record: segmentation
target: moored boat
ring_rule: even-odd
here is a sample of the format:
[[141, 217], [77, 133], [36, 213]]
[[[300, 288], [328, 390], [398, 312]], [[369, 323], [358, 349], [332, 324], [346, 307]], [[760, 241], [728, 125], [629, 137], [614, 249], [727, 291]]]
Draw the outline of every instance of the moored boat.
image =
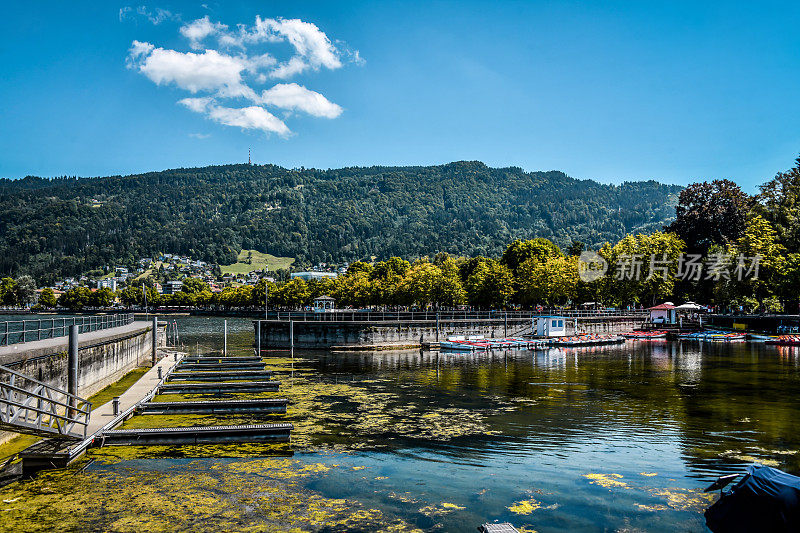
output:
[[667, 336], [667, 331], [662, 330], [646, 331], [639, 331], [638, 330], [625, 333], [623, 333], [622, 336], [629, 339], [639, 340], [658, 339], [665, 339]]
[[615, 344], [624, 342], [625, 338], [617, 335], [608, 335], [586, 334], [584, 335], [580, 335], [568, 337], [563, 337], [557, 338], [551, 341], [551, 345], [558, 346], [589, 346], [596, 345]]
[[717, 331], [703, 331], [692, 333], [679, 335], [679, 339], [686, 340], [720, 342], [734, 342], [746, 340], [747, 335], [743, 333], [736, 333]]
[[765, 340], [766, 344], [783, 345], [800, 345], [800, 335], [782, 335], [770, 340]]

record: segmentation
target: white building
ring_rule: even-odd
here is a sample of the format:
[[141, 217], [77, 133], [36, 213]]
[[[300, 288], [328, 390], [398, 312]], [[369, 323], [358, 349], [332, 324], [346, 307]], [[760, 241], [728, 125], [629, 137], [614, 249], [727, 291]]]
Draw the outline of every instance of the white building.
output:
[[162, 288], [163, 294], [168, 294], [166, 295], [174, 294], [181, 291], [183, 285], [182, 281], [167, 281]]
[[314, 299], [313, 308], [315, 312], [322, 312], [331, 311], [335, 310], [335, 299], [331, 297], [326, 295], [322, 295]]
[[105, 278], [97, 282], [97, 289], [107, 288], [113, 291], [117, 291], [117, 283], [116, 279], [112, 278]]
[[542, 316], [533, 318], [533, 334], [538, 337], [562, 337], [566, 335], [566, 318], [558, 316]]
[[290, 274], [291, 279], [299, 278], [307, 281], [314, 280], [318, 280], [328, 278], [335, 279], [339, 274], [332, 272], [296, 272]]
[[657, 324], [673, 324], [677, 323], [677, 313], [674, 305], [670, 302], [666, 302], [659, 305], [649, 308], [650, 316], [650, 322]]

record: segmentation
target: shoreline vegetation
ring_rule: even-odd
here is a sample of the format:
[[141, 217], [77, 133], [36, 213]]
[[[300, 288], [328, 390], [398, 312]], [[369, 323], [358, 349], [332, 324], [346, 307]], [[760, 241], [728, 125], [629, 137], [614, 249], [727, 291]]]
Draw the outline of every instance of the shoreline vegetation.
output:
[[[497, 309], [572, 306], [591, 301], [614, 307], [647, 307], [665, 300], [692, 300], [723, 310], [782, 312], [797, 311], [800, 297], [800, 209], [793, 199], [800, 195], [800, 157], [793, 168], [762, 185], [759, 194], [751, 197], [730, 180], [695, 183], [680, 191], [673, 223], [651, 232], [626, 235], [614, 244], [606, 242], [594, 253], [576, 239], [563, 249], [547, 238], [517, 239], [507, 245], [500, 256], [453, 256], [444, 252], [410, 261], [397, 256], [381, 261], [353, 261], [337, 279], [303, 280], [298, 278], [276, 283], [263, 279], [251, 285], [228, 286], [215, 293], [203, 279], [187, 277], [176, 294], [158, 294], [153, 277], [138, 277], [117, 293], [108, 288], [94, 290], [81, 286], [70, 289], [56, 301], [53, 292], [46, 288], [39, 298], [40, 309], [62, 308], [109, 307], [117, 297], [127, 307], [143, 307], [146, 293], [147, 307], [193, 307], [209, 309], [263, 308], [267, 286], [270, 306], [283, 309], [308, 308], [316, 297], [333, 296], [339, 308], [392, 307]], [[0, 301], [8, 305], [31, 293], [35, 284], [28, 275], [18, 279], [4, 278], [0, 282]], [[585, 251], [604, 265], [602, 272], [586, 276]], [[264, 261], [268, 256], [250, 252], [244, 261]]]

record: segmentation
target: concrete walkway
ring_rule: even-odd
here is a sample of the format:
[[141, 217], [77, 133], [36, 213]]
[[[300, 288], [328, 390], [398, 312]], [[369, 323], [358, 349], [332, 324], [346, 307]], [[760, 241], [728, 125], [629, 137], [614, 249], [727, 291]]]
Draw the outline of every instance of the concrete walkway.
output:
[[[69, 335], [0, 347], [0, 364], [6, 364], [34, 357], [55, 354], [68, 351]], [[135, 321], [128, 325], [88, 332], [79, 334], [79, 347], [96, 344], [119, 337], [123, 337], [143, 332], [152, 326], [152, 322], [140, 321]]]
[[[182, 354], [178, 352], [169, 352], [159, 350], [159, 354], [165, 354], [156, 365], [147, 371], [142, 377], [120, 396], [119, 414], [121, 414], [141, 400], [155, 388], [161, 381], [158, 377], [158, 371], [160, 367], [164, 378], [170, 372], [181, 359]], [[87, 430], [87, 437], [95, 433], [115, 418], [113, 412], [113, 401], [110, 401], [92, 410]], [[177, 353], [177, 362], [175, 355]]]

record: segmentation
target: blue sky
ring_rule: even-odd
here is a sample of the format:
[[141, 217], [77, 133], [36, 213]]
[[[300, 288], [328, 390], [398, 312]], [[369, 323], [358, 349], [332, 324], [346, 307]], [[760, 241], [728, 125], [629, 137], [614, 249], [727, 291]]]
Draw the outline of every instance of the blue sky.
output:
[[0, 23], [0, 176], [106, 175], [245, 161], [250, 147], [254, 162], [324, 168], [357, 165], [439, 164], [455, 160], [481, 160], [492, 166], [519, 166], [528, 170], [562, 170], [572, 176], [608, 182], [647, 179], [683, 184], [700, 179], [731, 178], [750, 191], [777, 172], [791, 167], [800, 150], [800, 3], [608, 2], [465, 2], [261, 2], [234, 5], [183, 3], [66, 3], [5, 5]]

